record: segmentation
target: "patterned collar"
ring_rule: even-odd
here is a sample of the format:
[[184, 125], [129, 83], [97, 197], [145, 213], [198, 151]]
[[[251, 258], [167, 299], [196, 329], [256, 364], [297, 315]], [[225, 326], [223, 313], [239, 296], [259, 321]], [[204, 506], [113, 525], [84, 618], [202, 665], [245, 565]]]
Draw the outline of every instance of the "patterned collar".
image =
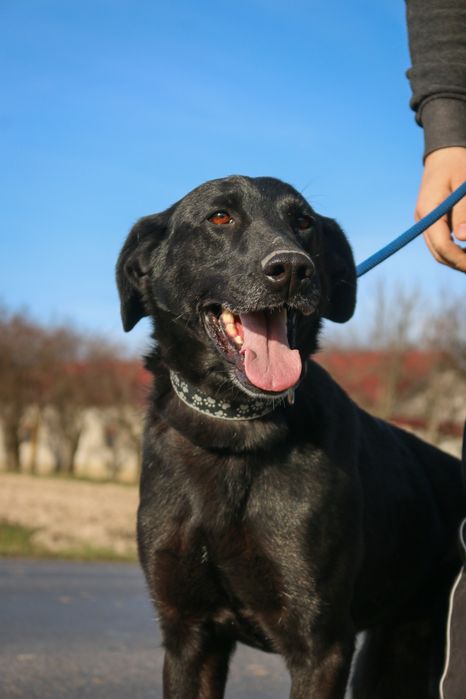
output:
[[241, 402], [231, 402], [224, 400], [218, 400], [211, 397], [191, 385], [173, 371], [170, 371], [170, 377], [173, 388], [179, 399], [191, 408], [203, 414], [225, 420], [252, 420], [263, 416], [271, 412], [279, 405], [283, 404], [283, 398], [275, 400], [255, 398], [245, 396]]

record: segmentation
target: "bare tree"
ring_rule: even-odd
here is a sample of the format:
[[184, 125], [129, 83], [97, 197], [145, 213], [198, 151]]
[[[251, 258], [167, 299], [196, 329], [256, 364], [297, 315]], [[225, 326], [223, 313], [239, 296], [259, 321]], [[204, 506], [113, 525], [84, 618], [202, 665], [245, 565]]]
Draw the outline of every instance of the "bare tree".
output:
[[141, 381], [141, 371], [138, 363], [128, 360], [120, 348], [106, 339], [95, 336], [80, 336], [69, 331], [62, 331], [67, 342], [60, 362], [56, 367], [54, 377], [48, 388], [46, 416], [50, 445], [55, 458], [55, 472], [73, 476], [76, 469], [76, 457], [90, 407], [99, 409], [105, 442], [111, 454], [110, 475], [114, 478], [120, 469], [119, 449], [125, 438], [134, 441], [134, 418], [130, 417], [132, 407], [140, 403], [142, 394]]
[[380, 362], [379, 373], [381, 389], [374, 407], [375, 413], [386, 420], [398, 411], [403, 400], [406, 386], [410, 384], [405, 358], [413, 346], [413, 337], [415, 330], [416, 313], [419, 308], [419, 293], [415, 290], [407, 291], [400, 286], [388, 297], [385, 286], [380, 284], [376, 290], [373, 317], [373, 328], [369, 338], [370, 345], [380, 351]]
[[45, 377], [47, 373], [47, 333], [24, 312], [10, 314], [4, 309], [0, 309], [0, 413], [5, 443], [7, 468], [12, 471], [19, 471], [21, 467], [20, 458], [21, 430], [22, 422], [29, 407], [38, 403], [43, 392]]
[[[84, 334], [69, 326], [44, 327], [34, 321], [24, 312], [10, 313], [0, 307], [0, 421], [4, 436], [7, 469], [18, 472], [22, 467], [35, 472], [41, 427], [46, 435], [55, 463], [55, 472], [72, 475], [75, 471], [77, 454], [89, 409], [99, 409], [104, 430], [107, 434], [111, 459], [110, 469], [113, 475], [119, 470], [120, 446], [124, 444], [135, 449], [140, 440], [133, 411], [143, 400], [142, 374], [139, 362], [131, 361], [121, 349], [106, 339], [94, 335]], [[21, 442], [28, 440], [31, 447], [27, 464], [21, 464]]]
[[442, 433], [466, 418], [466, 331], [462, 299], [451, 294], [451, 292], [446, 291], [440, 294], [440, 301], [429, 312], [426, 318], [422, 335], [423, 344], [437, 354], [438, 358], [430, 373], [430, 379], [425, 392], [425, 408], [428, 438], [435, 443], [441, 441]]
[[128, 453], [132, 455], [135, 462], [140, 463], [142, 411], [145, 401], [147, 386], [149, 381], [147, 373], [142, 370], [139, 361], [120, 359], [118, 362], [114, 361], [107, 364], [106, 369], [109, 378], [108, 407], [103, 413], [105, 439], [110, 456], [109, 465], [109, 474], [111, 478], [116, 478], [124, 467]]

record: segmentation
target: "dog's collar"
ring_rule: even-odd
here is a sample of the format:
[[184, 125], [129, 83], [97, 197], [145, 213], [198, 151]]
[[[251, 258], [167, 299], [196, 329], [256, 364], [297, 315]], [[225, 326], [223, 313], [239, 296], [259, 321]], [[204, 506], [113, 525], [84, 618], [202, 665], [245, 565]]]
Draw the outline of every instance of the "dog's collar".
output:
[[184, 378], [180, 377], [177, 373], [170, 371], [170, 379], [174, 390], [179, 399], [192, 409], [203, 414], [213, 417], [225, 420], [251, 420], [259, 418], [271, 412], [284, 402], [282, 398], [275, 401], [249, 397], [245, 395], [243, 400], [237, 402], [215, 399], [209, 396], [187, 382]]

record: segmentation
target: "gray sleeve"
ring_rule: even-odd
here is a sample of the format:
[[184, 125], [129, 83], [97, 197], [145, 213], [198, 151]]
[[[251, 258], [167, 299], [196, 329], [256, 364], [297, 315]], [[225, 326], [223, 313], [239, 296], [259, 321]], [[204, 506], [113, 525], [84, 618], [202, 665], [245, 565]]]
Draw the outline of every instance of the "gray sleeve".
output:
[[412, 66], [407, 73], [412, 89], [411, 107], [416, 113], [416, 120], [424, 129], [425, 143], [424, 156], [437, 149], [450, 146], [466, 146], [466, 0], [406, 0], [409, 43]]

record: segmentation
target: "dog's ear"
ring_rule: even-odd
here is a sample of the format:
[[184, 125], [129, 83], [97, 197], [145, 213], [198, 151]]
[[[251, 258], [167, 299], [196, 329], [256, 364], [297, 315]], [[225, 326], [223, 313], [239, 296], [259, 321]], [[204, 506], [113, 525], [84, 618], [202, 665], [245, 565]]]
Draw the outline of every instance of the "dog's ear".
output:
[[142, 218], [133, 226], [124, 244], [119, 256], [116, 267], [116, 279], [120, 298], [122, 322], [124, 330], [128, 332], [134, 327], [141, 318], [148, 315], [144, 298], [148, 283], [152, 252], [165, 235], [171, 211], [167, 211]]
[[355, 310], [356, 298], [356, 272], [354, 260], [351, 248], [347, 239], [339, 225], [332, 218], [321, 217], [323, 228], [322, 234], [323, 238], [322, 262], [327, 278], [326, 290], [327, 300], [323, 312], [324, 317], [339, 323], [345, 322], [351, 318]]

